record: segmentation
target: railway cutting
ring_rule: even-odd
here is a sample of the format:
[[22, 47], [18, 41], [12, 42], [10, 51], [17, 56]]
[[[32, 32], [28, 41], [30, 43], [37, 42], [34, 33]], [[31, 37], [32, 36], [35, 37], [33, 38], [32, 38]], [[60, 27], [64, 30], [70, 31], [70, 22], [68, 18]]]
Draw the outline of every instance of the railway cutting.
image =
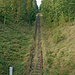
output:
[[41, 32], [40, 19], [40, 15], [39, 13], [36, 19], [35, 31], [34, 36], [34, 43], [30, 53], [31, 60], [30, 67], [30, 75], [43, 75], [43, 57], [42, 48], [41, 43], [42, 45], [41, 38]]

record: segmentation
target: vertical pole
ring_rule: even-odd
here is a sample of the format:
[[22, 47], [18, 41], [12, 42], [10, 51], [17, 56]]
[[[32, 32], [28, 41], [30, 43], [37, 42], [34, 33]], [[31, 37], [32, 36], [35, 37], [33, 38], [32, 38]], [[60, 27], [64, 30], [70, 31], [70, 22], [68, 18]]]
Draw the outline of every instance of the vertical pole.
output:
[[13, 75], [13, 67], [9, 67], [9, 75]]

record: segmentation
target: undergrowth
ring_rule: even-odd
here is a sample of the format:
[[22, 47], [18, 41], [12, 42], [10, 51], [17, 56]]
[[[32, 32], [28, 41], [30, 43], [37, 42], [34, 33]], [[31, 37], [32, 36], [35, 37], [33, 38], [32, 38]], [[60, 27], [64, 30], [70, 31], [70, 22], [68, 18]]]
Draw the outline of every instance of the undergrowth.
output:
[[30, 60], [30, 49], [32, 45], [33, 37], [34, 26], [30, 26], [25, 23], [22, 25], [8, 25], [4, 26], [3, 24], [0, 24], [0, 75], [9, 75], [9, 67], [13, 66], [13, 75], [28, 75], [28, 73], [30, 61], [29, 58]]

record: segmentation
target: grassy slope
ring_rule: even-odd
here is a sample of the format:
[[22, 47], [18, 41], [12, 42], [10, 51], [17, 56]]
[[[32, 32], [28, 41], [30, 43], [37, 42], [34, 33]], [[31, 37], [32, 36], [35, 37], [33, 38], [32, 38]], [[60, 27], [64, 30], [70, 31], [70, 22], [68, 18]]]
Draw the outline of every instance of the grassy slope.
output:
[[30, 62], [29, 64], [30, 60], [29, 62], [30, 56], [29, 57], [30, 49], [32, 45], [33, 38], [34, 26], [30, 26], [26, 24], [22, 25], [21, 25], [17, 28], [16, 29], [17, 25], [7, 25], [6, 27], [1, 24], [0, 25], [0, 75], [8, 75], [9, 71], [9, 67], [12, 66], [13, 66], [14, 70], [14, 75], [29, 75], [27, 74], [28, 72], [29, 66]]
[[[48, 27], [44, 26], [43, 21], [41, 18], [42, 32], [42, 41], [43, 55], [43, 61], [44, 71], [44, 75], [75, 75], [75, 23], [74, 21], [72, 25], [72, 22], [70, 25], [67, 23], [63, 25], [65, 26], [59, 26], [55, 28], [46, 28]], [[59, 41], [56, 43], [52, 42], [56, 39], [61, 39], [54, 36], [57, 34], [58, 34], [59, 29], [61, 32], [61, 34], [57, 36], [64, 35], [64, 38]]]

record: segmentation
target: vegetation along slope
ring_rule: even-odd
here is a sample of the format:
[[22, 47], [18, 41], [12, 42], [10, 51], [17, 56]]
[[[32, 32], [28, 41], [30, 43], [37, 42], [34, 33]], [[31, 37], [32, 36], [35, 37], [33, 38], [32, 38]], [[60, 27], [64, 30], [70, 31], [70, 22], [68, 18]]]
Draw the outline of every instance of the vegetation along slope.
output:
[[41, 20], [42, 30], [42, 40], [43, 56], [43, 65], [44, 75], [75, 75], [75, 59], [74, 61], [75, 57], [75, 0], [42, 0], [41, 8], [42, 16], [43, 16]]
[[30, 50], [32, 46], [33, 40], [34, 29], [34, 25], [33, 21], [34, 22], [36, 18], [36, 14], [38, 11], [38, 7], [36, 3], [36, 0], [0, 0], [0, 75], [9, 75], [9, 67], [13, 66], [13, 75], [28, 75], [29, 71], [30, 63]]

